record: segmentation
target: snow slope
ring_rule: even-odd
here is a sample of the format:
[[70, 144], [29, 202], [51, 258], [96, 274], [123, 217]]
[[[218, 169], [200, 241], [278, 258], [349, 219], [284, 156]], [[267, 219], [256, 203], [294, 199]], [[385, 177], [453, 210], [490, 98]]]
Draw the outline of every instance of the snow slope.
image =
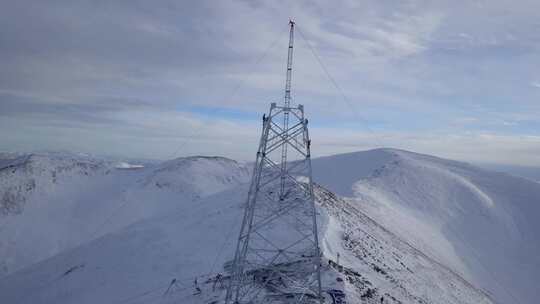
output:
[[248, 171], [236, 162], [225, 158], [193, 157], [176, 159], [157, 165], [127, 170], [118, 168], [118, 162], [101, 160], [85, 156], [62, 153], [44, 153], [4, 157], [0, 171], [0, 202], [0, 277], [21, 268], [110, 232], [126, 226], [138, 220], [175, 209], [179, 204], [188, 203], [244, 182], [248, 179]]
[[146, 187], [150, 187], [165, 188], [192, 198], [196, 198], [219, 192], [248, 181], [250, 174], [248, 167], [226, 158], [220, 157], [216, 157], [196, 156], [176, 159], [162, 163], [146, 176], [143, 182]]
[[339, 253], [340, 264], [357, 274], [343, 279], [348, 283], [344, 287], [353, 303], [361, 303], [370, 289], [376, 304], [381, 297], [386, 299], [388, 303], [493, 303], [487, 295], [451, 269], [428, 256], [376, 222], [364, 213], [360, 205], [355, 202], [338, 198], [331, 192], [321, 188], [317, 192], [318, 200], [328, 216], [329, 222], [323, 240], [322, 246], [325, 257], [337, 259]]
[[70, 155], [62, 153], [18, 154], [6, 154], [0, 154], [0, 187], [1, 191], [0, 204], [0, 215], [20, 214], [24, 209], [26, 203], [30, 196], [35, 193], [41, 194], [54, 191], [57, 185], [62, 182], [70, 179], [75, 176], [89, 176], [97, 174], [103, 175], [108, 173], [109, 165], [105, 161], [93, 159], [89, 157]]
[[[190, 296], [193, 291], [192, 283], [196, 276], [201, 281], [208, 278], [208, 274], [221, 267], [224, 261], [230, 257], [232, 235], [238, 232], [241, 211], [239, 202], [245, 199], [245, 187], [240, 191], [232, 191], [202, 200], [187, 202], [178, 206], [174, 212], [147, 220], [143, 220], [124, 229], [107, 235], [9, 276], [0, 281], [0, 301], [8, 303], [142, 303], [161, 300], [164, 293], [172, 279], [176, 278], [179, 282], [175, 289], [190, 288], [176, 295]], [[226, 254], [217, 255], [223, 247], [227, 247]], [[30, 293], [24, 292], [27, 288], [34, 291]]]
[[313, 160], [314, 179], [339, 194], [347, 197], [373, 219], [432, 258], [446, 265], [475, 284], [485, 289], [501, 303], [534, 303], [538, 301], [537, 283], [540, 278], [540, 224], [536, 219], [540, 212], [540, 184], [525, 179], [488, 171], [464, 163], [398, 150], [381, 149], [322, 158]]
[[[180, 303], [193, 304], [214, 303], [223, 299], [227, 281], [214, 281], [218, 273], [227, 275], [223, 268], [232, 257], [248, 187], [244, 185], [237, 188], [223, 191], [195, 202], [179, 205], [176, 210], [165, 216], [158, 216], [138, 222], [13, 274], [0, 281], [0, 301], [8, 303]], [[331, 259], [334, 252], [342, 252], [344, 265], [338, 266], [324, 257], [323, 282], [324, 290], [338, 289], [344, 291], [347, 303], [379, 303], [380, 296], [388, 303], [491, 303], [485, 295], [446, 268], [434, 262], [384, 229], [361, 213], [352, 205], [340, 200], [331, 193], [322, 189], [317, 189], [317, 197], [320, 204], [322, 236], [325, 254]], [[195, 279], [203, 293], [195, 294]], [[326, 292], [326, 303], [332, 303]]]
[[[378, 303], [381, 296], [386, 303], [491, 303], [489, 293], [500, 303], [514, 303], [513, 297], [519, 297], [521, 303], [536, 303], [533, 284], [538, 278], [538, 241], [534, 235], [538, 230], [533, 217], [538, 213], [538, 185], [527, 180], [482, 170], [466, 164], [398, 150], [382, 149], [313, 159], [315, 181], [342, 197], [320, 187], [316, 188], [324, 263], [323, 280], [325, 291], [333, 289], [344, 290], [346, 303]], [[27, 199], [23, 212], [1, 218], [0, 242], [16, 234], [9, 246], [19, 253], [41, 247], [50, 249], [48, 256], [39, 256], [40, 262], [0, 278], [0, 303], [211, 303], [223, 298], [226, 280], [214, 283], [213, 279], [232, 258], [249, 177], [246, 167], [227, 159], [217, 157], [194, 157], [179, 159], [138, 169], [114, 169], [102, 175], [69, 179], [50, 194]], [[193, 295], [195, 278], [204, 293]], [[340, 252], [340, 266], [335, 263]], [[39, 211], [38, 205], [47, 207]], [[287, 233], [279, 230], [276, 235]], [[18, 242], [31, 240], [22, 245]]]

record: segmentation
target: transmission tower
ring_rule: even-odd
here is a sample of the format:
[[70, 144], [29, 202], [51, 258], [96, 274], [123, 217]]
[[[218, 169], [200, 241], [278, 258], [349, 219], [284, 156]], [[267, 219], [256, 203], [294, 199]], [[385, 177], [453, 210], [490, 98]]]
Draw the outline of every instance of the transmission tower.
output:
[[304, 115], [303, 105], [291, 106], [291, 84], [294, 34], [295, 22], [289, 21], [290, 29], [284, 102], [282, 106], [272, 102], [268, 115], [263, 115], [263, 127], [237, 245], [225, 302], [227, 304], [260, 303], [322, 303], [320, 266], [321, 262], [312, 179], [308, 122]]

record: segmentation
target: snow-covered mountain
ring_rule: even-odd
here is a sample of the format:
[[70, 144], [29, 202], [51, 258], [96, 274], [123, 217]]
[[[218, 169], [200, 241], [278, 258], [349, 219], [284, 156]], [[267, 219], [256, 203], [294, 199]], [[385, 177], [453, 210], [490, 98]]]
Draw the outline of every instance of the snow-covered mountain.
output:
[[[320, 218], [321, 244], [324, 254], [323, 284], [326, 291], [342, 290], [348, 303], [398, 303], [513, 303], [516, 296], [523, 303], [535, 303], [533, 283], [538, 277], [540, 248], [534, 234], [539, 231], [533, 219], [538, 213], [539, 184], [509, 175], [490, 172], [465, 164], [399, 150], [381, 149], [313, 159], [316, 194]], [[245, 166], [222, 157], [189, 157], [143, 167], [105, 165], [106, 170], [61, 182], [49, 195], [28, 196], [23, 210], [0, 218], [0, 241], [11, 240], [8, 258], [34, 248], [49, 248], [49, 254], [19, 263], [28, 265], [33, 261], [41, 261], [0, 279], [0, 303], [213, 303], [223, 297], [227, 274], [224, 268], [232, 257], [246, 196], [249, 173]], [[194, 296], [196, 278], [202, 293]], [[226, 275], [222, 280], [215, 281], [217, 273]]]
[[314, 179], [349, 200], [376, 221], [429, 256], [446, 265], [478, 286], [486, 290], [502, 303], [537, 303], [537, 283], [540, 278], [540, 222], [536, 219], [540, 213], [540, 184], [530, 180], [485, 170], [464, 163], [398, 150], [380, 149], [369, 151], [338, 155], [316, 159], [313, 163]]
[[159, 164], [144, 167], [127, 163], [129, 168], [113, 160], [103, 160], [83, 155], [64, 153], [41, 153], [22, 155], [6, 154], [1, 162], [0, 178], [0, 277], [4, 275], [48, 257], [152, 215], [167, 212], [184, 203], [194, 201], [200, 198], [246, 182], [248, 178], [248, 170], [234, 161], [223, 158], [198, 157], [180, 158]]
[[247, 181], [250, 173], [247, 166], [226, 158], [220, 157], [210, 157], [196, 156], [176, 159], [165, 162], [159, 165], [149, 174], [145, 177], [143, 182], [144, 186], [152, 188], [153, 187], [169, 189], [171, 191], [181, 193], [183, 197], [197, 198], [222, 191]]
[[43, 194], [55, 191], [57, 185], [62, 183], [75, 177], [99, 175], [109, 174], [110, 165], [104, 161], [91, 158], [79, 155], [60, 153], [48, 153], [26, 154], [2, 153], [0, 156], [0, 187], [2, 195], [0, 198], [0, 215], [4, 216], [12, 214], [19, 214], [23, 212], [27, 201], [33, 194]]
[[[0, 294], [8, 303], [187, 303], [218, 303], [224, 297], [227, 275], [223, 268], [233, 256], [234, 244], [240, 225], [247, 188], [244, 184], [237, 188], [223, 191], [198, 201], [180, 205], [174, 212], [138, 222], [116, 232], [107, 235], [20, 271], [0, 281]], [[330, 292], [342, 290], [346, 303], [380, 303], [381, 298], [387, 303], [492, 303], [486, 295], [446, 267], [431, 259], [401, 240], [365, 215], [354, 205], [340, 199], [319, 186], [316, 190], [321, 216], [322, 245], [325, 256], [323, 260], [323, 283], [327, 303], [332, 303]], [[335, 256], [337, 252], [341, 252], [341, 260], [338, 266]], [[201, 294], [196, 293], [197, 286], [201, 289]], [[219, 274], [224, 276], [222, 280], [217, 280]]]

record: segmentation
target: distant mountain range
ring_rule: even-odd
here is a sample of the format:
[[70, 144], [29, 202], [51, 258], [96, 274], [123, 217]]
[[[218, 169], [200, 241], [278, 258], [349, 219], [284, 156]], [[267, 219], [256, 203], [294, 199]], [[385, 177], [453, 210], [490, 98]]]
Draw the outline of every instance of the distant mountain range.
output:
[[[212, 280], [218, 274], [227, 275], [225, 267], [232, 257], [251, 173], [248, 165], [220, 157], [187, 157], [164, 162], [151, 162], [107, 159], [77, 154], [48, 152], [31, 154], [18, 153], [0, 154], [0, 277], [0, 303], [211, 303], [223, 298], [224, 290]], [[472, 165], [395, 149], [378, 149], [313, 159], [313, 170], [320, 221], [321, 244], [324, 255], [323, 282], [329, 304], [331, 290], [342, 290], [348, 303], [422, 303], [535, 303], [540, 266], [540, 225], [536, 219], [540, 212], [540, 184], [531, 180], [478, 168]], [[193, 295], [195, 278], [199, 283], [203, 294]]]

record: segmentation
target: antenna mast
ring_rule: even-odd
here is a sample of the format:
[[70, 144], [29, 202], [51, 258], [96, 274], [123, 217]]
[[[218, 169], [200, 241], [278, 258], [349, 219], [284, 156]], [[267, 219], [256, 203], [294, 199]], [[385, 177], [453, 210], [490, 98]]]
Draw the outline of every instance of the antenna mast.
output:
[[[287, 133], [289, 121], [289, 109], [291, 101], [291, 89], [292, 67], [293, 53], [294, 33], [294, 29], [295, 23], [291, 20], [289, 20], [290, 30], [289, 37], [289, 41], [287, 63], [286, 78], [283, 115], [283, 128]], [[280, 187], [280, 199], [283, 199], [285, 188], [285, 181], [286, 183], [285, 173], [287, 169], [287, 145], [282, 145], [281, 171], [281, 175], [282, 177]], [[287, 136], [286, 132], [284, 135]]]
[[285, 97], [284, 99], [285, 107], [289, 107], [290, 106], [291, 96], [291, 89], [292, 67], [293, 54], [294, 32], [294, 28], [295, 24], [291, 19], [289, 22], [290, 27], [289, 40], [288, 52], [287, 65], [286, 78]]
[[[295, 22], [289, 21], [290, 28], [284, 104], [279, 106], [275, 103], [271, 103], [268, 115], [263, 115], [263, 127], [243, 218], [234, 258], [230, 271], [230, 278], [225, 300], [225, 304], [270, 303], [323, 303], [320, 272], [321, 262], [311, 168], [310, 148], [311, 144], [308, 131], [308, 121], [304, 115], [303, 105], [291, 106], [291, 84], [294, 32]], [[294, 160], [288, 163], [288, 157]]]

